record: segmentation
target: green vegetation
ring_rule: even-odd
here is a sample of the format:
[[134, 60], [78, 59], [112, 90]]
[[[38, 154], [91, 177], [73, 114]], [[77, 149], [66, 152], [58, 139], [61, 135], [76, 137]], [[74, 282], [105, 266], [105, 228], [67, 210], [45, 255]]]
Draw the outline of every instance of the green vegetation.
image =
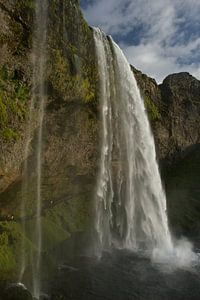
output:
[[82, 80], [81, 86], [80, 88], [82, 92], [82, 97], [83, 101], [87, 103], [90, 102], [94, 101], [95, 97], [95, 91], [94, 86], [92, 86], [87, 77], [86, 79]]
[[19, 243], [21, 238], [21, 234], [20, 232], [21, 230], [20, 225], [14, 222], [0, 222], [0, 279], [3, 280], [14, 276], [16, 271], [17, 263], [17, 259], [19, 256]]
[[[62, 21], [60, 1], [49, 1], [49, 12], [48, 43], [47, 47], [49, 60], [45, 80], [48, 86], [49, 97], [52, 97], [55, 104], [59, 103], [59, 97], [62, 98], [62, 103], [73, 101], [82, 107], [82, 104], [94, 103], [96, 96], [96, 85], [98, 73], [96, 69], [93, 45], [92, 33], [87, 24], [81, 16], [81, 12], [74, 5], [73, 1], [65, 1], [66, 16], [64, 25]], [[20, 138], [21, 127], [27, 115], [27, 111], [28, 101], [30, 97], [30, 86], [28, 83], [31, 77], [31, 68], [29, 62], [28, 63], [30, 42], [32, 33], [29, 30], [29, 25], [32, 30], [32, 9], [34, 9], [34, 1], [30, 0], [21, 0], [13, 2], [12, 8], [18, 18], [10, 17], [5, 14], [5, 25], [6, 30], [0, 32], [0, 42], [5, 45], [5, 52], [0, 69], [0, 138], [6, 146], [7, 141], [14, 141]], [[75, 191], [73, 189], [72, 194], [72, 198], [69, 202], [59, 203], [43, 211], [42, 224], [45, 256], [48, 251], [61, 243], [68, 238], [73, 232], [82, 231], [86, 228], [90, 218], [88, 211], [90, 206], [88, 195], [74, 195]], [[0, 222], [0, 278], [5, 279], [14, 276], [19, 265], [21, 246], [21, 241], [23, 236], [23, 232], [20, 223], [13, 221], [7, 222]], [[27, 217], [26, 223], [27, 227], [25, 238], [25, 250], [28, 261], [31, 252], [35, 253], [36, 249], [32, 236], [34, 222], [33, 218], [34, 208], [34, 196], [31, 192], [35, 183], [33, 179], [30, 185], [27, 197], [26, 217]], [[9, 211], [13, 211], [15, 220], [20, 218], [19, 212], [20, 206], [18, 202], [20, 198], [18, 195], [20, 187], [15, 182], [16, 186], [12, 192], [8, 190], [1, 194], [1, 200], [5, 201]], [[94, 127], [96, 120], [88, 118], [86, 126], [90, 129]], [[63, 28], [65, 24], [65, 30]]]
[[161, 119], [161, 115], [158, 109], [155, 104], [148, 95], [145, 95], [144, 100], [145, 106], [147, 109], [149, 116], [152, 121], [160, 120]]
[[15, 140], [19, 139], [20, 135], [19, 137], [19, 133], [16, 132], [10, 128], [5, 128], [2, 132], [2, 137], [3, 135], [4, 139], [9, 140]]
[[[84, 231], [88, 224], [90, 217], [88, 212], [89, 210], [89, 204], [88, 195], [84, 195], [75, 197], [68, 202], [59, 203], [55, 206], [47, 210], [42, 217], [43, 245], [43, 250], [46, 255], [53, 249], [61, 243], [69, 238], [73, 232]], [[24, 252], [28, 263], [30, 260], [30, 253], [34, 254], [37, 250], [33, 239], [34, 217], [26, 221], [26, 233], [24, 236], [23, 234], [22, 228], [19, 222], [12, 221], [6, 222], [0, 222], [0, 280], [10, 279], [15, 277], [16, 273], [20, 266], [21, 250], [21, 246], [23, 235], [24, 237]]]
[[18, 81], [16, 81], [15, 84], [15, 94], [16, 100], [23, 102], [27, 101], [27, 99], [29, 95], [29, 90], [27, 86], [22, 82]]
[[87, 198], [79, 198], [78, 196], [70, 200], [70, 203], [60, 203], [51, 209], [48, 210], [42, 219], [43, 232], [44, 240], [44, 246], [49, 249], [53, 248], [57, 244], [65, 240], [70, 237], [71, 233], [79, 231], [83, 231], [86, 228], [89, 221], [89, 213], [88, 215], [89, 208], [89, 204]]
[[18, 127], [18, 121], [21, 121], [25, 119], [27, 110], [27, 105], [30, 94], [29, 88], [25, 82], [23, 82], [23, 78], [17, 73], [17, 70], [13, 71], [9, 69], [5, 64], [0, 70], [0, 136], [7, 140], [18, 139], [20, 135]]
[[0, 274], [4, 274], [4, 276], [7, 276], [9, 273], [10, 272], [15, 269], [16, 265], [16, 264], [13, 253], [10, 247], [9, 246], [8, 235], [6, 232], [2, 232], [4, 233], [0, 234]]
[[[54, 49], [51, 56], [52, 70], [50, 77], [53, 86], [55, 90], [62, 94], [66, 101], [71, 101], [79, 99], [86, 103], [94, 101], [95, 97], [95, 87], [96, 81], [93, 82], [92, 78], [90, 78], [89, 73], [89, 69], [81, 59], [77, 56], [78, 63], [74, 61], [75, 67], [79, 62], [80, 68], [79, 72], [76, 72], [76, 70], [72, 71], [69, 61], [63, 54], [61, 50]], [[70, 49], [72, 56], [75, 51], [75, 48], [70, 45]]]
[[34, 1], [32, 0], [20, 0], [16, 1], [16, 8], [19, 9], [34, 9], [35, 5]]

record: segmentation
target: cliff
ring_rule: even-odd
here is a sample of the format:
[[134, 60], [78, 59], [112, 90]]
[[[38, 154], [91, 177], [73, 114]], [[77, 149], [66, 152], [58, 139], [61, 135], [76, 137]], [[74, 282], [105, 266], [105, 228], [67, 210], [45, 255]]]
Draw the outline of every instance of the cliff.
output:
[[[99, 153], [99, 126], [98, 75], [92, 31], [83, 18], [79, 5], [77, 0], [66, 1], [49, 1], [48, 18], [47, 64], [45, 73], [46, 99], [44, 126], [43, 157], [42, 172], [42, 189], [43, 209], [42, 217], [45, 251], [53, 248], [75, 232], [85, 231], [92, 218], [92, 205], [91, 201], [95, 184], [95, 177], [97, 173]], [[28, 109], [30, 104], [32, 89], [32, 42], [34, 23], [34, 0], [4, 1], [0, 0], [0, 14], [2, 22], [0, 30], [0, 145], [1, 151], [0, 164], [0, 277], [8, 277], [16, 271], [22, 233], [20, 222], [20, 208], [24, 163], [24, 147], [27, 136]], [[155, 137], [159, 160], [171, 163], [181, 158], [183, 153], [191, 146], [200, 143], [200, 82], [187, 73], [174, 74], [167, 77], [161, 85], [157, 85], [154, 79], [150, 78], [133, 68], [137, 80], [143, 95]], [[26, 219], [31, 226], [35, 213], [33, 205], [33, 190], [36, 183], [35, 148], [36, 132], [38, 125], [37, 113], [39, 104], [34, 109], [34, 117], [31, 126], [31, 145], [28, 156], [29, 164], [33, 167], [29, 170]], [[35, 247], [27, 236], [27, 249]]]
[[147, 76], [134, 68], [132, 68], [141, 90], [149, 115], [156, 142], [158, 158], [169, 164], [183, 157], [185, 152], [193, 145], [200, 143], [200, 128], [199, 124], [200, 118], [200, 81], [198, 80], [188, 73], [181, 73], [169, 75], [164, 80], [162, 84], [158, 85], [155, 80]]
[[[47, 63], [44, 81], [46, 93], [45, 115], [43, 129], [42, 195], [43, 202], [42, 213], [42, 221], [45, 249], [50, 249], [70, 236], [72, 232], [81, 231], [86, 228], [90, 219], [90, 201], [95, 181], [95, 175], [97, 167], [98, 130], [97, 109], [98, 111], [96, 84], [98, 75], [96, 70], [93, 37], [92, 32], [83, 18], [77, 1], [49, 1], [48, 12], [48, 20]], [[0, 30], [1, 49], [0, 62], [0, 83], [1, 87], [0, 100], [0, 146], [1, 150], [0, 169], [0, 277], [6, 278], [17, 269], [18, 259], [20, 255], [20, 243], [22, 232], [20, 221], [21, 195], [23, 184], [25, 155], [24, 150], [27, 137], [27, 127], [29, 116], [29, 109], [32, 91], [33, 68], [32, 63], [32, 40], [34, 29], [34, 1], [0, 1], [0, 13], [2, 22]], [[36, 185], [36, 134], [38, 126], [38, 116], [39, 102], [34, 108], [31, 126], [31, 144], [28, 155], [29, 172], [28, 177], [28, 192], [26, 196], [26, 224], [31, 228], [35, 213], [33, 191]], [[27, 234], [27, 251], [35, 247]]]

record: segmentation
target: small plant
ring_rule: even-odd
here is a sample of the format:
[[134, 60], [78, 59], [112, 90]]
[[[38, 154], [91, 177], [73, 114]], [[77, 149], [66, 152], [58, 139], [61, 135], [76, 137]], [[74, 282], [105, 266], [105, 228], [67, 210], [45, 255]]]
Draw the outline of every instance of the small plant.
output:
[[23, 102], [27, 101], [29, 94], [29, 90], [27, 86], [23, 83], [19, 81], [17, 81], [15, 85], [15, 96], [17, 100], [18, 98], [18, 100]]
[[159, 111], [158, 110], [158, 109], [154, 103], [148, 95], [145, 95], [144, 99], [145, 107], [146, 107], [151, 120], [156, 121], [156, 120], [160, 120], [161, 119], [161, 115]]
[[91, 85], [88, 79], [86, 79], [82, 81], [81, 90], [82, 90], [84, 102], [88, 103], [89, 102], [93, 101], [95, 97], [95, 91], [93, 87]]
[[2, 133], [3, 138], [7, 140], [15, 140], [19, 139], [19, 134], [10, 128], [5, 128]]

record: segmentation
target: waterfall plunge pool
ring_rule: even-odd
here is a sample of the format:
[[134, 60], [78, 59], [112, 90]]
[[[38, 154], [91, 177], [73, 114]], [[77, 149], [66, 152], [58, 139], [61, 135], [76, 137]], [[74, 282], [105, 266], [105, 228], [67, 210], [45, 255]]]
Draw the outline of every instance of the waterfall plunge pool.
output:
[[113, 300], [164, 300], [198, 300], [200, 293], [200, 266], [189, 269], [177, 269], [172, 271], [166, 266], [152, 263], [150, 259], [144, 257], [129, 251], [123, 250], [115, 250], [109, 253], [104, 252], [101, 259], [97, 259], [89, 257], [80, 257], [60, 266], [51, 284], [50, 299], [55, 300], [61, 299], [66, 300], [70, 299], [77, 300], [96, 300], [100, 299]]

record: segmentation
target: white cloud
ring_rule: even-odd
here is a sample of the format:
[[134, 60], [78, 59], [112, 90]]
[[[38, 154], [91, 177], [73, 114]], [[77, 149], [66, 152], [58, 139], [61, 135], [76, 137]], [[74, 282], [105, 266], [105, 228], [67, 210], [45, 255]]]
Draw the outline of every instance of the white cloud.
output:
[[[85, 11], [85, 16], [91, 25], [98, 26], [102, 28], [107, 34], [121, 36], [121, 41], [120, 45], [124, 51], [130, 63], [142, 71], [155, 78], [159, 82], [170, 73], [176, 72], [187, 71], [200, 79], [200, 17], [200, 1], [198, 0], [103, 0], [94, 0]], [[137, 29], [139, 25], [144, 28], [140, 34], [139, 45], [134, 45], [130, 38], [128, 42], [123, 42], [123, 37]]]
[[182, 64], [178, 62], [178, 58], [187, 58], [192, 56], [194, 54], [192, 53], [195, 49], [199, 54], [200, 42], [200, 37], [194, 41], [192, 41], [184, 45], [175, 45], [174, 47], [170, 46], [163, 47], [161, 44], [156, 41], [147, 41], [149, 42], [144, 44], [140, 44], [137, 46], [133, 46], [121, 45], [130, 63], [150, 76], [154, 77], [160, 83], [168, 74], [187, 71], [191, 73], [194, 76], [200, 79], [200, 63], [198, 62], [187, 64], [182, 63]]

